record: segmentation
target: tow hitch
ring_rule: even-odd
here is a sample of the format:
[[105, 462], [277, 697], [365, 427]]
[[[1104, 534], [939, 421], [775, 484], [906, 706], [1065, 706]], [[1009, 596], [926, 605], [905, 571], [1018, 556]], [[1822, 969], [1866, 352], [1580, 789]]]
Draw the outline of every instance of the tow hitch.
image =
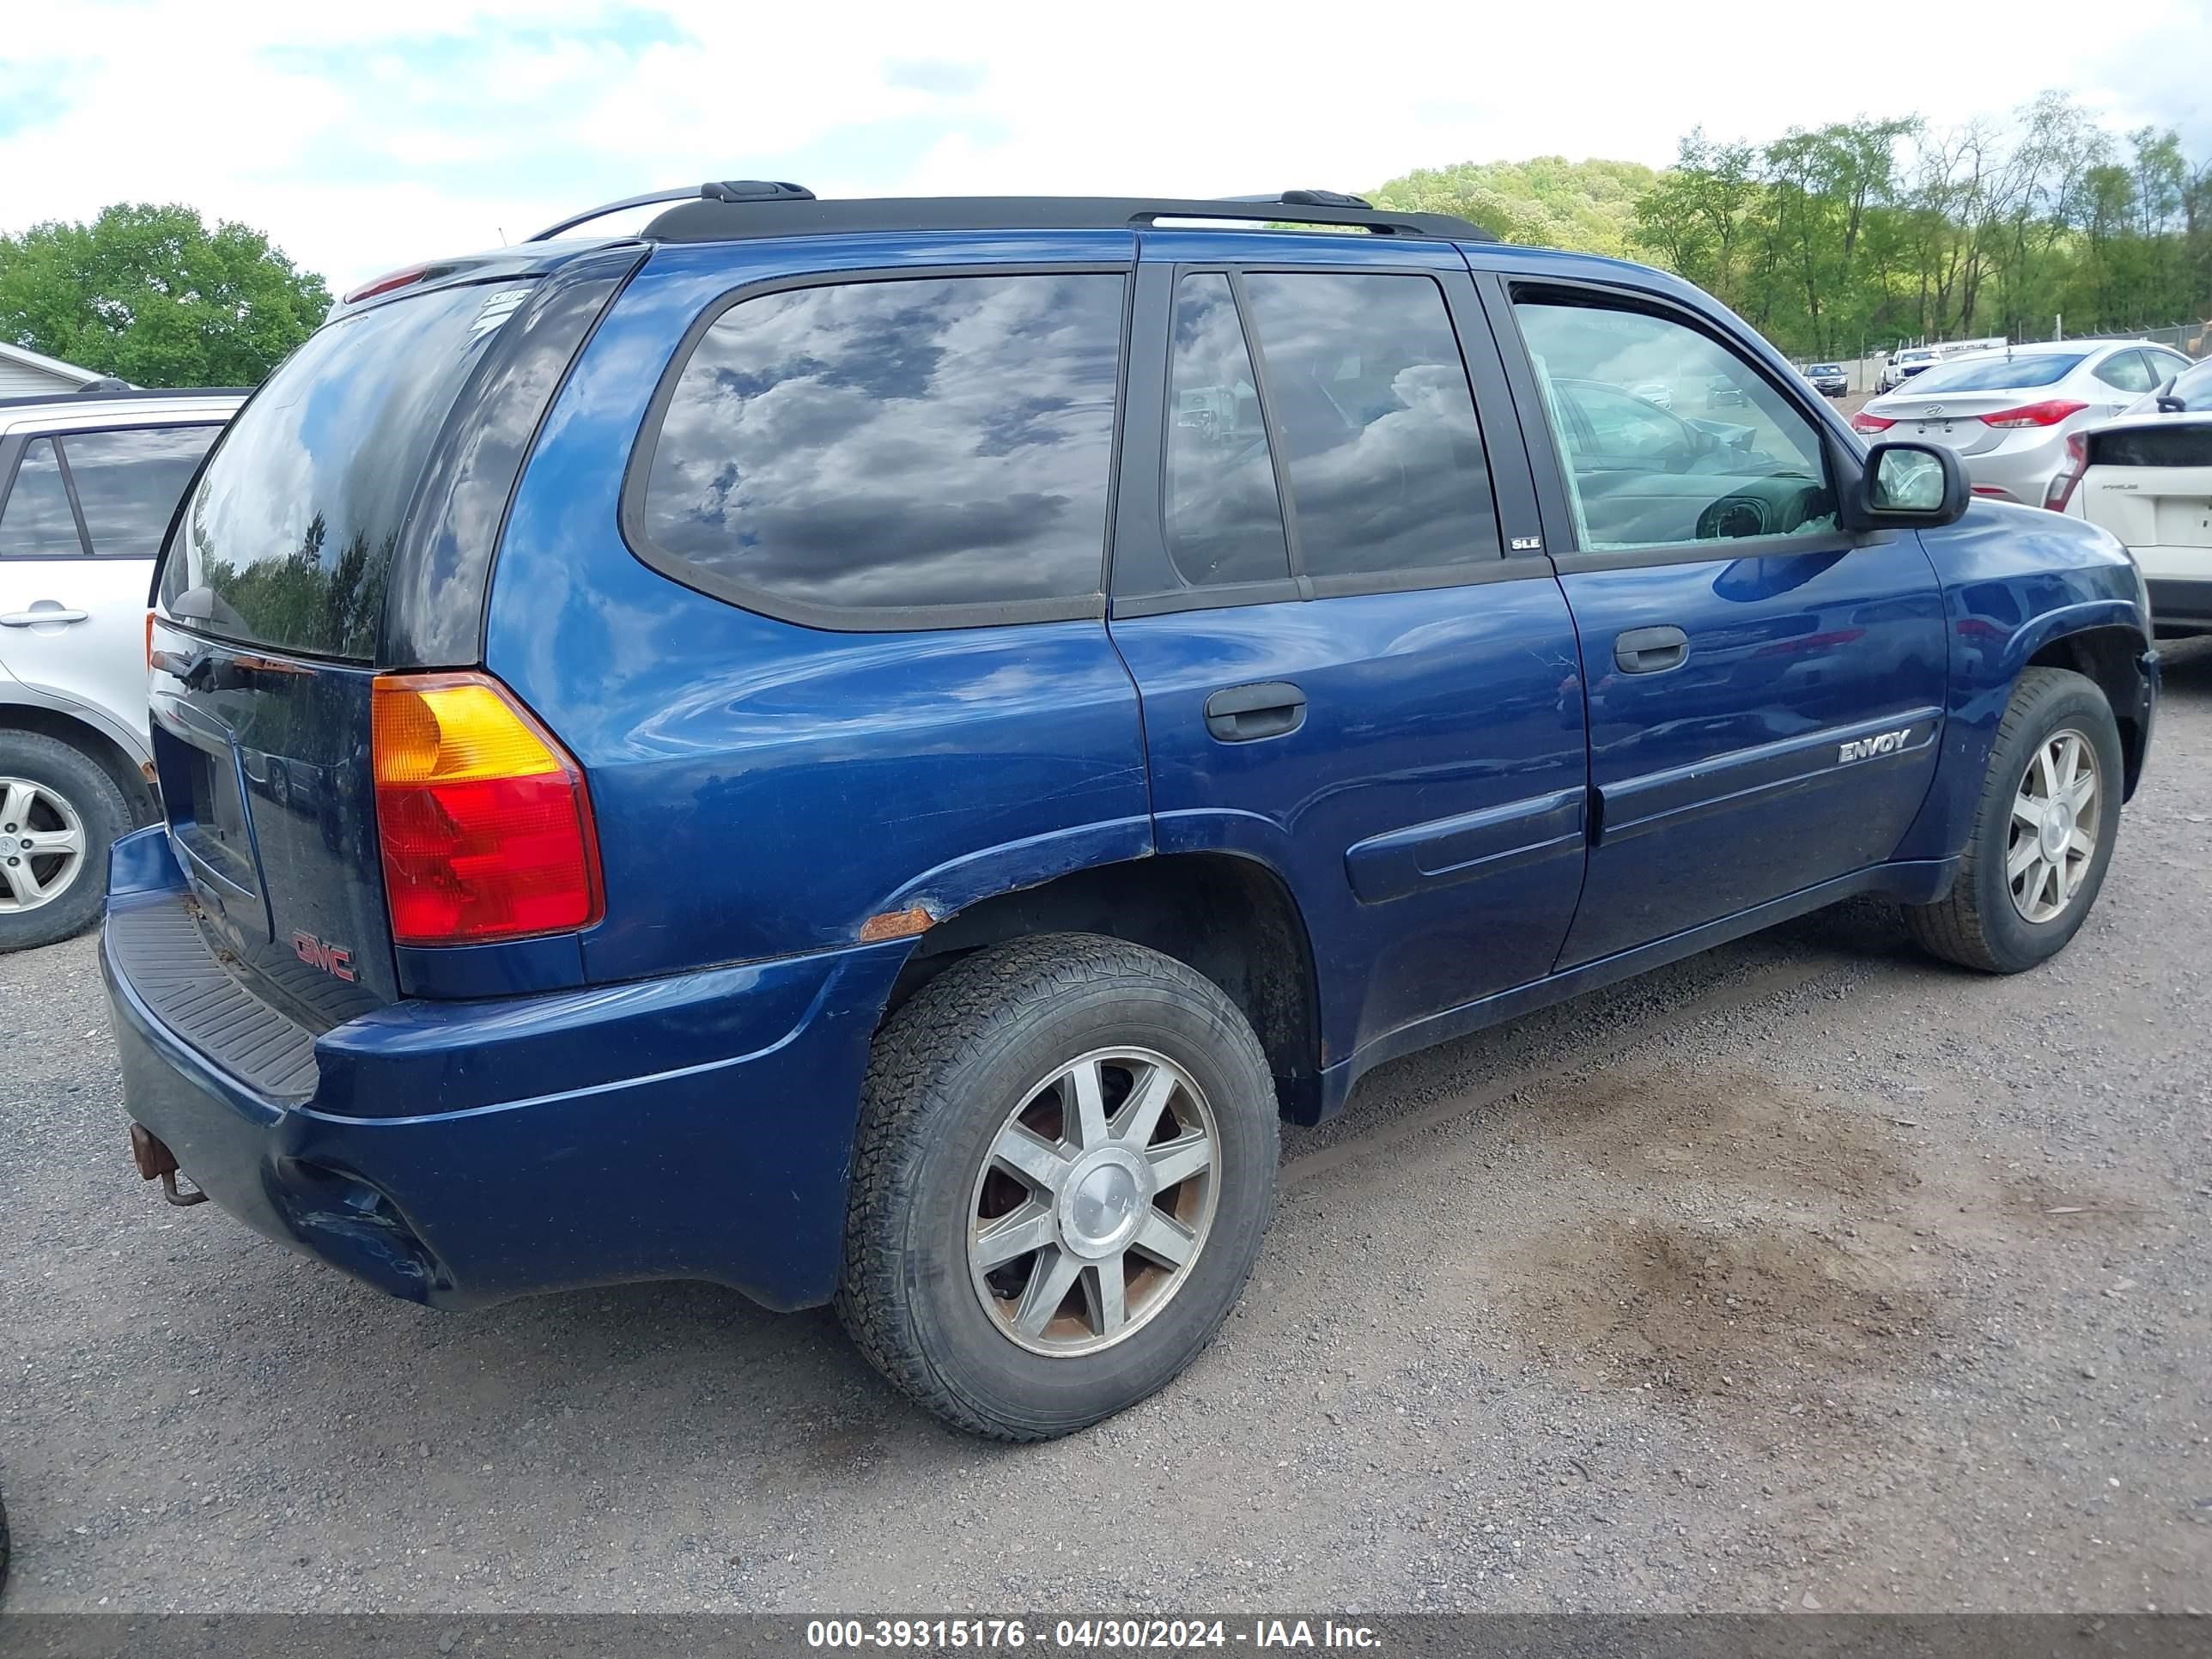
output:
[[143, 1179], [161, 1181], [167, 1202], [183, 1208], [205, 1202], [209, 1195], [202, 1190], [180, 1191], [177, 1180], [179, 1166], [173, 1152], [164, 1143], [141, 1125], [133, 1123], [131, 1127], [131, 1141], [133, 1160]]

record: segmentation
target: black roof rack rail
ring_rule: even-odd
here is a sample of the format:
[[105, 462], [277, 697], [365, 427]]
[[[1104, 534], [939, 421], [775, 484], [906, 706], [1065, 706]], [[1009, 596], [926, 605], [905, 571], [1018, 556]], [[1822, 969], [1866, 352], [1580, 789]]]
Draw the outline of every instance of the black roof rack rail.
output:
[[0, 398], [0, 409], [79, 404], [105, 400], [123, 401], [198, 398], [232, 396], [242, 398], [251, 394], [254, 388], [243, 386], [170, 388], [146, 388], [108, 386], [97, 383], [78, 391], [25, 395]]
[[729, 180], [645, 193], [605, 204], [557, 222], [524, 240], [530, 242], [547, 240], [589, 221], [632, 208], [701, 199], [728, 203], [777, 200], [815, 200], [812, 192], [797, 185], [779, 181]]
[[[1000, 229], [1127, 229], [1166, 219], [1227, 220], [1359, 228], [1376, 234], [1491, 242], [1498, 239], [1471, 222], [1454, 216], [1373, 207], [1360, 198], [1301, 189], [1255, 198], [1208, 198], [994, 197], [819, 199], [795, 186], [708, 186], [619, 203], [595, 213], [660, 200], [679, 203], [656, 216], [642, 233], [647, 240], [667, 242], [703, 242], [867, 231]], [[775, 194], [720, 194], [725, 189], [757, 188]], [[552, 228], [556, 233], [595, 215], [585, 215]]]

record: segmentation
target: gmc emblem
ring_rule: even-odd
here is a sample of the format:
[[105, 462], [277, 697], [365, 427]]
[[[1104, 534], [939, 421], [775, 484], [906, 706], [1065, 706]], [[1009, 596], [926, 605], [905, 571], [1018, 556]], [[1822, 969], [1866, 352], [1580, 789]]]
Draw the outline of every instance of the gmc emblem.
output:
[[356, 975], [350, 963], [350, 951], [344, 948], [327, 944], [308, 933], [301, 931], [294, 933], [292, 942], [298, 959], [343, 981], [355, 981]]

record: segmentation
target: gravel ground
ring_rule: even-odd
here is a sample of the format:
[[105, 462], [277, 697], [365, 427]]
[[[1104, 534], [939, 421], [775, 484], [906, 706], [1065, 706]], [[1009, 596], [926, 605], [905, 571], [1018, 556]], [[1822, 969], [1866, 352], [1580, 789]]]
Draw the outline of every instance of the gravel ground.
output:
[[484, 1609], [1503, 1608], [2172, 1609], [2212, 1607], [2212, 653], [2177, 652], [2154, 757], [2095, 915], [2063, 957], [2024, 978], [1979, 978], [1920, 959], [1880, 907], [1844, 907], [1383, 1070], [1337, 1125], [1287, 1137], [1284, 1201], [1250, 1291], [1217, 1344], [1166, 1394], [1097, 1430], [1040, 1449], [965, 1441], [909, 1411], [857, 1360], [827, 1314], [775, 1317], [715, 1287], [665, 1285], [572, 1294], [450, 1316], [386, 1300], [204, 1210], [174, 1212], [132, 1175], [91, 940], [0, 960], [1, 1474], [17, 1542], [12, 1609]]

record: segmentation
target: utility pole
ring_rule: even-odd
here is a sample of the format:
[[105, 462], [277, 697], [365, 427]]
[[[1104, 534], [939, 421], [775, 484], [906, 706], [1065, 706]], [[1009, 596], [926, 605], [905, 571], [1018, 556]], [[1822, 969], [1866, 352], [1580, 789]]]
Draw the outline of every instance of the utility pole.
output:
[[2055, 314], [2053, 342], [2063, 340], [2063, 312]]

